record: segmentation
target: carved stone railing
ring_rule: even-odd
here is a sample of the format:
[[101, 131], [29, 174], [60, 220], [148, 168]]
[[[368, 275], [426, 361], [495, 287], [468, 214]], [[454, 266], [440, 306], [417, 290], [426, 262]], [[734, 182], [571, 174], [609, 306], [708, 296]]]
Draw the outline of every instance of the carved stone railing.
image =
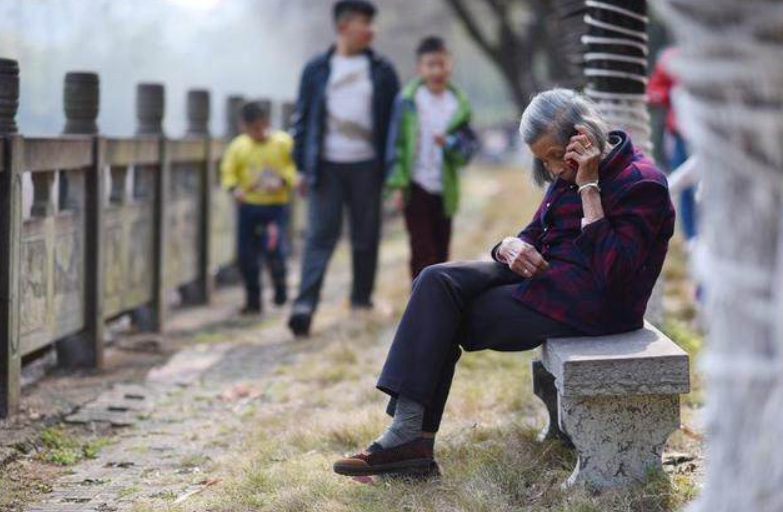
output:
[[[98, 131], [100, 84], [96, 73], [67, 73], [64, 90], [65, 128], [61, 137], [29, 137], [18, 134], [15, 118], [19, 100], [19, 67], [15, 61], [0, 58], [0, 418], [19, 408], [21, 361], [55, 345], [59, 365], [67, 367], [100, 367], [103, 363], [104, 323], [130, 313], [142, 329], [161, 330], [174, 292], [178, 292], [183, 304], [208, 303], [218, 271], [234, 264], [236, 249], [236, 207], [230, 195], [220, 189], [218, 166], [228, 140], [210, 137], [210, 92], [192, 89], [187, 96], [188, 127], [184, 139], [167, 138], [163, 130], [165, 90], [162, 84], [140, 84], [137, 88], [137, 127], [135, 137], [104, 137]], [[234, 96], [227, 98], [228, 138], [238, 133], [236, 114], [242, 98]]]

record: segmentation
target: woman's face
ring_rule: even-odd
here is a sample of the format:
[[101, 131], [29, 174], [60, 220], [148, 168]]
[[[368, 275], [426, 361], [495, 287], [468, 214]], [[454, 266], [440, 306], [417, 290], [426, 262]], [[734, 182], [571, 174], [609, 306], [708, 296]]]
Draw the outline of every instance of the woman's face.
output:
[[554, 178], [558, 178], [570, 183], [575, 182], [576, 178], [577, 170], [564, 161], [565, 147], [555, 142], [551, 135], [547, 134], [540, 137], [533, 143], [528, 145], [535, 158], [539, 159], [543, 164], [546, 171]]

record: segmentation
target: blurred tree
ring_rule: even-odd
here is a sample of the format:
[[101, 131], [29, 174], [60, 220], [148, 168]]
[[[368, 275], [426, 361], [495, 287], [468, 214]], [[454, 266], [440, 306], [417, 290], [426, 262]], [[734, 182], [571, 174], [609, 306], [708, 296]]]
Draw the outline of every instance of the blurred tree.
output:
[[444, 0], [475, 43], [495, 66], [503, 78], [518, 109], [522, 111], [535, 92], [557, 85], [574, 88], [581, 85], [581, 36], [586, 31], [580, 17], [584, 12], [584, 0], [485, 0], [469, 2], [465, 0]]
[[584, 72], [588, 82], [585, 92], [596, 102], [611, 128], [624, 130], [631, 135], [636, 146], [649, 154], [651, 149], [650, 134], [650, 118], [647, 108], [646, 88], [647, 84], [648, 42], [647, 26], [648, 22], [646, 0], [586, 0], [587, 13], [583, 18], [588, 32], [582, 39], [585, 44], [584, 63]]
[[733, 1], [669, 0], [657, 2], [673, 28], [679, 50], [671, 65], [683, 86], [676, 100], [679, 124], [688, 137], [703, 172], [698, 268], [705, 290], [709, 340], [700, 359], [708, 391], [704, 413], [708, 435], [705, 486], [689, 512], [778, 512], [783, 510], [783, 450], [780, 443], [783, 436], [783, 237], [783, 41], [783, 4], [778, 0]]

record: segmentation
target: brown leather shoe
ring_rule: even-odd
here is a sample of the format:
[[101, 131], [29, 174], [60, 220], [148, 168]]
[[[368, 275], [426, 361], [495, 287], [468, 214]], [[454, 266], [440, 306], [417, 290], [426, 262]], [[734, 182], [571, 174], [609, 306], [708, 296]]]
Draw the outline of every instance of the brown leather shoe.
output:
[[335, 472], [341, 475], [352, 476], [391, 475], [418, 477], [436, 476], [440, 474], [438, 464], [434, 459], [430, 443], [422, 437], [404, 444], [385, 450], [381, 445], [374, 443], [365, 451], [337, 461], [333, 467]]

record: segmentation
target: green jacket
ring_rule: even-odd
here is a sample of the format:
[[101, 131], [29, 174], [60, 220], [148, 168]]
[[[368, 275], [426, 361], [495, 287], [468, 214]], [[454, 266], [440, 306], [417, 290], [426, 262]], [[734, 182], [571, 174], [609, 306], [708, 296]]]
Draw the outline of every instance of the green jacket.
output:
[[[422, 78], [412, 80], [401, 92], [396, 99], [389, 137], [389, 146], [387, 150], [387, 167], [389, 171], [386, 183], [388, 188], [409, 190], [416, 159], [416, 151], [418, 143], [418, 115], [415, 102], [416, 90], [423, 85]], [[449, 218], [457, 211], [459, 203], [459, 170], [466, 165], [472, 152], [464, 147], [465, 137], [449, 137], [464, 129], [468, 129], [471, 116], [471, 105], [466, 95], [461, 89], [450, 83], [448, 87], [457, 96], [458, 108], [447, 128], [447, 142], [443, 149], [444, 153], [442, 175], [444, 212]]]

